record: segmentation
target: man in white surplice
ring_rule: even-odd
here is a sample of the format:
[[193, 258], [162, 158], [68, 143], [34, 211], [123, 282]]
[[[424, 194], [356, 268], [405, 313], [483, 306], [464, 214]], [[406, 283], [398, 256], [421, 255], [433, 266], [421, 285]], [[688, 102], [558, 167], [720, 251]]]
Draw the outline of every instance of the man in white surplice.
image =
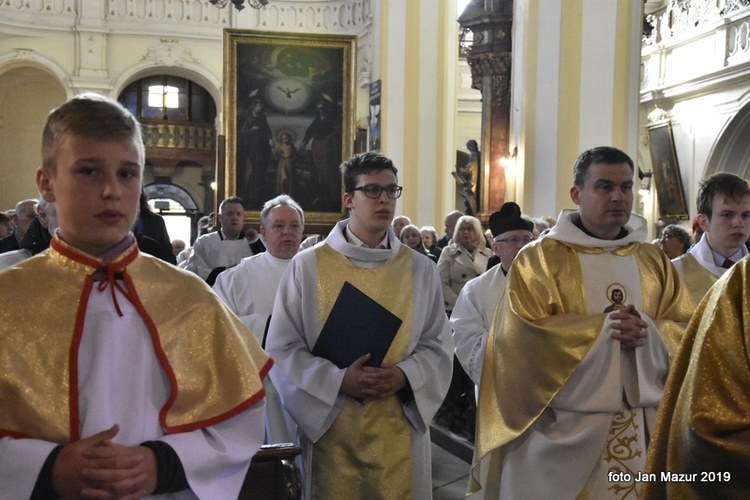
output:
[[250, 230], [246, 233], [243, 228], [245, 208], [243, 200], [235, 195], [223, 200], [219, 207], [219, 216], [220, 228], [201, 236], [195, 241], [184, 266], [185, 269], [198, 275], [212, 287], [217, 275], [227, 269], [237, 265], [242, 259], [263, 252], [263, 246], [254, 230]]
[[454, 333], [455, 351], [457, 357], [467, 374], [475, 384], [479, 383], [489, 327], [499, 300], [507, 273], [519, 250], [534, 239], [532, 231], [534, 227], [532, 222], [522, 217], [520, 208], [515, 202], [506, 202], [499, 211], [490, 215], [489, 224], [493, 237], [491, 244], [494, 254], [500, 259], [500, 263], [467, 283], [460, 292], [450, 319]]
[[[576, 498], [585, 493], [589, 498], [634, 498], [640, 485], [634, 481], [644, 469], [648, 440], [668, 372], [670, 356], [676, 352], [693, 305], [668, 258], [657, 246], [642, 243], [647, 235], [645, 219], [632, 213], [634, 164], [628, 155], [613, 147], [598, 147], [583, 152], [576, 161], [571, 198], [580, 210], [564, 210], [550, 233], [521, 250], [508, 273], [506, 287], [490, 330], [479, 389], [477, 437], [469, 491], [480, 498]], [[479, 469], [490, 474], [480, 478]]]
[[[287, 195], [282, 194], [264, 204], [260, 216], [260, 234], [267, 251], [244, 259], [239, 265], [220, 273], [213, 288], [216, 293], [253, 333], [265, 349], [265, 338], [273, 309], [275, 296], [283, 273], [300, 247], [304, 229], [304, 213], [300, 205]], [[295, 442], [296, 425], [282, 405], [277, 392], [270, 379], [266, 378], [263, 383], [266, 390], [267, 413], [266, 426], [266, 444]]]

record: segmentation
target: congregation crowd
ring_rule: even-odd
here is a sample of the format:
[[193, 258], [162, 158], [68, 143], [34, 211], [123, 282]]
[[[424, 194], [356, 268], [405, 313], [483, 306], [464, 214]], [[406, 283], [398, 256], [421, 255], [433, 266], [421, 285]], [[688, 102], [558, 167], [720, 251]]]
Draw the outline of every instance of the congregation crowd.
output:
[[[573, 166], [570, 199], [578, 208], [563, 210], [558, 217], [529, 218], [515, 202], [506, 202], [489, 217], [486, 231], [477, 217], [454, 210], [445, 216], [443, 234], [394, 211], [402, 191], [394, 162], [377, 152], [356, 154], [341, 165], [347, 217], [325, 235], [306, 235], [304, 208], [288, 195], [279, 195], [263, 204], [258, 230], [246, 226], [244, 201], [236, 195], [223, 200], [214, 219], [201, 219], [196, 242], [170, 241], [162, 218], [150, 210], [141, 184], [145, 157], [138, 121], [118, 103], [91, 93], [72, 98], [50, 113], [43, 133], [42, 166], [35, 172], [40, 198], [21, 200], [10, 213], [0, 212], [0, 290], [4, 298], [0, 346], [0, 498], [131, 498], [170, 494], [180, 498], [237, 498], [252, 458], [263, 444], [296, 443], [303, 499], [431, 499], [430, 424], [439, 417], [470, 427], [475, 449], [467, 493], [473, 498], [741, 498], [747, 493], [750, 363], [748, 353], [750, 186], [728, 172], [711, 175], [700, 183], [692, 235], [677, 223], [664, 227], [658, 239], [647, 243], [647, 220], [632, 212], [634, 163], [626, 153], [608, 145], [583, 151]], [[441, 406], [461, 371], [466, 374], [476, 417], [464, 422], [465, 409]]]

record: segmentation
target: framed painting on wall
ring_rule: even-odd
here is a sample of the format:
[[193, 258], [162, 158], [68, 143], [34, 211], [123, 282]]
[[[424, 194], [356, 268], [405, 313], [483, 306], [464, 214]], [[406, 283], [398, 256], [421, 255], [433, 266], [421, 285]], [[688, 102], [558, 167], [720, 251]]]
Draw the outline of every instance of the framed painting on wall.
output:
[[647, 127], [654, 180], [659, 208], [660, 218], [666, 220], [689, 220], [689, 215], [673, 138], [671, 125], [668, 121]]
[[237, 195], [243, 198], [246, 206], [246, 220], [251, 223], [259, 223], [261, 209], [264, 202], [283, 192], [291, 196], [305, 209], [306, 229], [330, 227], [344, 216], [340, 163], [353, 154], [355, 97], [354, 86], [355, 36], [276, 33], [228, 29], [224, 33], [224, 134], [226, 138], [226, 155], [225, 196]]

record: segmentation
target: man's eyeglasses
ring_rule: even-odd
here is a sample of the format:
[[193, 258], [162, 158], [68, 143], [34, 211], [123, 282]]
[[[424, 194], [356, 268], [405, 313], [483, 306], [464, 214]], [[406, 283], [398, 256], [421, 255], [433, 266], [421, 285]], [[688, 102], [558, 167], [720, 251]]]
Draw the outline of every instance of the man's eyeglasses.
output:
[[373, 199], [379, 198], [384, 191], [389, 199], [397, 199], [401, 196], [403, 188], [402, 186], [392, 185], [385, 187], [375, 184], [367, 184], [363, 186], [356, 187], [351, 191], [362, 191], [366, 197]]
[[530, 236], [523, 237], [510, 237], [503, 239], [493, 240], [498, 243], [507, 243], [516, 244], [520, 243], [527, 244], [534, 240], [534, 238]]

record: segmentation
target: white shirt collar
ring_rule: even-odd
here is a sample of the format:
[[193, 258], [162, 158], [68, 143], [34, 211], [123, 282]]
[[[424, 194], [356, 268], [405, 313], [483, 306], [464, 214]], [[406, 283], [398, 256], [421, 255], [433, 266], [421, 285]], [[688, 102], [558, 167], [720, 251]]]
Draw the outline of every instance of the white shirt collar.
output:
[[[359, 247], [370, 248], [370, 247], [357, 237], [354, 234], [350, 229], [348, 223], [345, 227], [345, 232], [347, 241], [352, 244]], [[388, 249], [388, 235], [387, 231], [382, 241], [374, 248], [379, 249]]]

